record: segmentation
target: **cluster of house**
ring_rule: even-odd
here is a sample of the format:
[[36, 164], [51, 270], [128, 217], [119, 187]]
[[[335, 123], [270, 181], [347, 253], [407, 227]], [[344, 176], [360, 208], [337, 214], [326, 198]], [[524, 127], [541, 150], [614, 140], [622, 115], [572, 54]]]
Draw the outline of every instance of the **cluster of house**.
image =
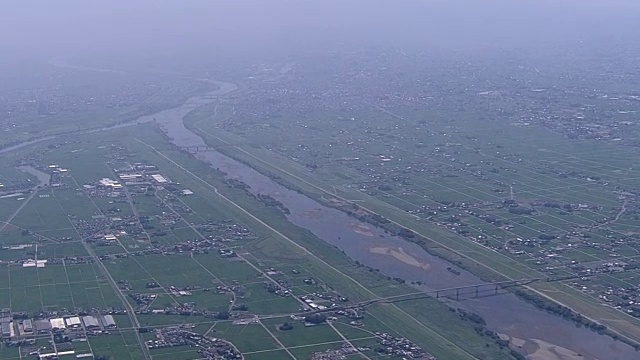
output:
[[436, 358], [406, 338], [393, 336], [386, 333], [375, 332], [376, 335], [381, 346], [376, 350], [381, 353], [397, 356], [408, 359], [416, 359], [435, 360]]
[[[325, 310], [330, 308], [334, 308], [338, 307], [338, 302], [344, 303], [349, 301], [349, 299], [336, 293], [332, 292], [316, 292], [309, 294], [300, 296], [299, 299], [303, 301], [306, 304], [304, 308], [305, 311]], [[315, 283], [315, 280], [307, 278], [302, 281], [306, 284], [310, 284]]]
[[311, 360], [344, 360], [348, 359], [348, 356], [352, 355], [360, 351], [367, 351], [371, 349], [364, 347], [355, 348], [345, 343], [343, 346], [338, 349], [329, 349], [324, 351], [316, 352], [311, 355]]
[[206, 359], [226, 360], [239, 359], [243, 358], [240, 352], [228, 341], [216, 338], [212, 338], [196, 333], [190, 331], [182, 327], [167, 327], [154, 329], [156, 339], [152, 340], [148, 340], [146, 344], [148, 348], [153, 349], [180, 346], [192, 346], [197, 348], [201, 358]]

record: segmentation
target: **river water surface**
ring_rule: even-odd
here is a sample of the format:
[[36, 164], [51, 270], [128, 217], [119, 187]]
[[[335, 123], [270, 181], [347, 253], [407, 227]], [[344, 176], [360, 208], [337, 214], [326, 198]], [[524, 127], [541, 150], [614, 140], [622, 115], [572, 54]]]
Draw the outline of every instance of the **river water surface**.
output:
[[[312, 232], [320, 239], [343, 250], [348, 256], [389, 276], [402, 278], [408, 281], [422, 281], [421, 290], [441, 289], [483, 283], [479, 278], [463, 270], [457, 275], [446, 269], [452, 264], [428, 253], [417, 245], [398, 237], [390, 236], [382, 230], [371, 225], [357, 220], [338, 210], [327, 207], [301, 194], [286, 188], [249, 167], [215, 151], [203, 151], [193, 154], [198, 158], [223, 171], [230, 177], [240, 180], [249, 185], [252, 192], [270, 195], [285, 205], [292, 212], [287, 217], [292, 223]], [[488, 327], [497, 332], [508, 336], [529, 355], [530, 360], [572, 360], [576, 359], [623, 360], [638, 360], [640, 356], [632, 347], [583, 328], [578, 328], [572, 323], [540, 310], [511, 294], [507, 294], [465, 300], [455, 304], [480, 315], [486, 320]], [[184, 127], [183, 117], [194, 108], [214, 102], [220, 97], [237, 89], [235, 84], [223, 82], [213, 82], [219, 88], [212, 92], [190, 98], [182, 106], [139, 118], [135, 121], [111, 127], [87, 131], [89, 133], [124, 127], [153, 121], [157, 121], [172, 143], [179, 147], [207, 146], [202, 138]], [[20, 144], [0, 151], [0, 153], [16, 150], [34, 143], [55, 138], [49, 137]]]
[[[343, 250], [347, 255], [365, 265], [378, 269], [388, 276], [399, 277], [408, 281], [421, 281], [424, 285], [418, 287], [424, 290], [440, 289], [482, 283], [481, 279], [461, 269], [459, 276], [446, 269], [452, 264], [428, 253], [419, 246], [404, 239], [386, 234], [383, 230], [353, 218], [339, 210], [327, 207], [297, 192], [287, 189], [261, 173], [216, 151], [201, 151], [194, 154], [198, 158], [225, 172], [228, 176], [242, 181], [251, 187], [250, 192], [269, 195], [281, 202], [290, 210], [289, 221], [312, 232], [320, 239]], [[482, 316], [487, 321], [488, 327], [499, 333], [507, 335], [531, 355], [530, 359], [580, 359], [625, 360], [640, 359], [640, 354], [631, 347], [586, 329], [577, 327], [571, 322], [540, 310], [509, 293], [499, 295], [465, 300], [458, 305]], [[181, 147], [207, 146], [202, 138], [185, 128], [182, 118], [194, 107], [214, 101], [216, 97], [237, 89], [233, 84], [219, 83], [220, 89], [204, 96], [197, 96], [186, 102], [184, 106], [152, 115], [175, 145]]]

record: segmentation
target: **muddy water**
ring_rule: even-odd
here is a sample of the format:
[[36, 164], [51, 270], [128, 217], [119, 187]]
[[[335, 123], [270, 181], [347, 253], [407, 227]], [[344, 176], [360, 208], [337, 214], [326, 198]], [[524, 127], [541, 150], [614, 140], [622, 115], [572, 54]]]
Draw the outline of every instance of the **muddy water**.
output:
[[[225, 172], [228, 176], [242, 181], [250, 186], [252, 192], [269, 195], [281, 202], [290, 210], [289, 221], [312, 232], [319, 238], [341, 249], [348, 255], [361, 263], [377, 269], [388, 276], [399, 277], [408, 281], [421, 281], [424, 285], [416, 286], [422, 290], [431, 290], [478, 284], [483, 282], [471, 273], [462, 270], [456, 274], [447, 269], [451, 264], [426, 252], [419, 246], [403, 239], [385, 234], [382, 230], [352, 218], [340, 211], [326, 207], [307, 197], [284, 187], [249, 167], [215, 151], [204, 151], [193, 154], [198, 158]], [[495, 296], [467, 299], [458, 303], [462, 307], [481, 315], [486, 320], [489, 327], [499, 333], [507, 335], [529, 353], [531, 359], [559, 360], [572, 359], [627, 360], [640, 358], [640, 354], [629, 346], [575, 325], [558, 317], [539, 310], [508, 292]], [[202, 138], [185, 128], [181, 118], [196, 106], [211, 102], [214, 98], [236, 88], [230, 85], [220, 89], [214, 94], [190, 99], [184, 106], [152, 115], [175, 145], [182, 147], [207, 146]]]

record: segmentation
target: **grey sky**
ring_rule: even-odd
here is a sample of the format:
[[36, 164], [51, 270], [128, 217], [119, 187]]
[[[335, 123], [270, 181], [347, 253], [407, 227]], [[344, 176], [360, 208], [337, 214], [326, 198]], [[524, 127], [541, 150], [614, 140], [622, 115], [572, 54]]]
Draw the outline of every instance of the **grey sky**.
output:
[[640, 35], [640, 1], [632, 0], [339, 0], [67, 0], [46, 1], [25, 0], [4, 0], [0, 5], [0, 58], [60, 55], [90, 53], [109, 55], [169, 54], [182, 51], [191, 53], [199, 50], [245, 54], [251, 51], [295, 51], [297, 47], [307, 47], [341, 41], [357, 44], [393, 44], [403, 46], [460, 46], [480, 43], [510, 46], [568, 40], [607, 41], [612, 38], [632, 38]]

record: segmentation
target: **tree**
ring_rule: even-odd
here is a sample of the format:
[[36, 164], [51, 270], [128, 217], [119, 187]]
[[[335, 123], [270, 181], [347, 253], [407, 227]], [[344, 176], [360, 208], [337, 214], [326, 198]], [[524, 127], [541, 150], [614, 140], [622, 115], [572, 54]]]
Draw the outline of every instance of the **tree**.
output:
[[307, 322], [313, 324], [321, 324], [325, 322], [327, 318], [326, 317], [325, 315], [321, 314], [316, 314], [307, 316], [304, 318], [305, 322]]
[[278, 329], [282, 331], [288, 331], [293, 329], [293, 325], [291, 323], [287, 322], [286, 322], [281, 325], [280, 325]]
[[228, 312], [224, 311], [225, 312], [219, 312], [216, 314], [216, 318], [220, 320], [226, 320], [230, 318], [230, 314]]

